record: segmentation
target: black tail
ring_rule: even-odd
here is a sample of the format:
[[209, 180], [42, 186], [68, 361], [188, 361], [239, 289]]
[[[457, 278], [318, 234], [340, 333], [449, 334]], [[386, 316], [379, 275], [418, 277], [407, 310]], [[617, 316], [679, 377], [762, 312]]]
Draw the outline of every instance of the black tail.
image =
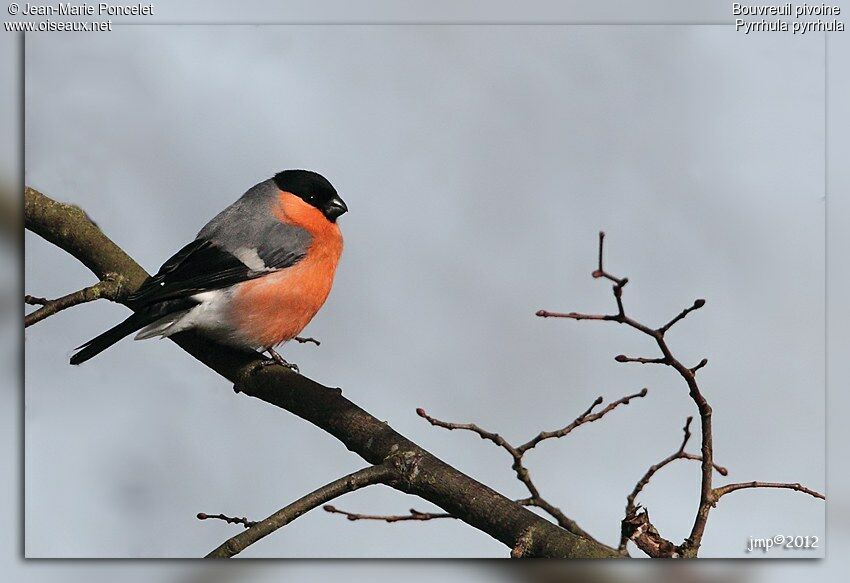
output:
[[134, 313], [125, 320], [77, 348], [78, 351], [70, 358], [70, 364], [75, 365], [81, 364], [95, 356], [128, 335], [142, 328], [155, 320], [159, 316], [146, 313]]

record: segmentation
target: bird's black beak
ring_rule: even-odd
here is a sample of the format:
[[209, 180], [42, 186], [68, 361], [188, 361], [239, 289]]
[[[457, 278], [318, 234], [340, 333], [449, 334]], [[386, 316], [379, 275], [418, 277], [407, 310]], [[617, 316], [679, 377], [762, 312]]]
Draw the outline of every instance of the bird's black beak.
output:
[[335, 221], [340, 216], [348, 211], [348, 207], [341, 198], [335, 196], [325, 205], [325, 214], [331, 221]]

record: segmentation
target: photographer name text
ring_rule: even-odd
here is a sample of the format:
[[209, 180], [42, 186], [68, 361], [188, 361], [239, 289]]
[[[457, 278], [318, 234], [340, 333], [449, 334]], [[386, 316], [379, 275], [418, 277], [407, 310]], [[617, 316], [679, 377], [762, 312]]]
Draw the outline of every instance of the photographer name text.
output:
[[82, 3], [77, 4], [68, 2], [44, 5], [39, 5], [26, 3], [21, 6], [18, 14], [25, 16], [150, 16], [154, 15], [153, 4], [113, 4], [102, 2], [94, 4]]

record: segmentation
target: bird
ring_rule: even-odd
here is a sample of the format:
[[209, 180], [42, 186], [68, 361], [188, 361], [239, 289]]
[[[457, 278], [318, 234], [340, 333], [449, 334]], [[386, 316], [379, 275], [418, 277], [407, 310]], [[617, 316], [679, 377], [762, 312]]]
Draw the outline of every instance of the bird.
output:
[[113, 327], [78, 347], [69, 360], [72, 365], [82, 364], [135, 331], [137, 340], [170, 336], [193, 329], [220, 343], [237, 348], [268, 353], [273, 358], [262, 362], [280, 364], [298, 371], [276, 351], [275, 347], [299, 335], [324, 304], [331, 290], [343, 247], [343, 238], [336, 220], [349, 209], [331, 183], [317, 172], [299, 169], [282, 171], [250, 188], [235, 202], [219, 213], [200, 230], [194, 240], [175, 253], [124, 302], [135, 312]]

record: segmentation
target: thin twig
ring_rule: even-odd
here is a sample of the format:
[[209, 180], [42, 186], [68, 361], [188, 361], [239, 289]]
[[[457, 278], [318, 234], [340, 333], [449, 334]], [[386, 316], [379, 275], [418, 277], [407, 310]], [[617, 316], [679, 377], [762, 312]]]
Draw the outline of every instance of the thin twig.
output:
[[707, 358], [703, 358], [699, 363], [690, 369], [691, 373], [694, 374], [699, 370], [708, 364], [708, 360]]
[[422, 512], [412, 508], [409, 510], [409, 514], [399, 515], [380, 515], [355, 513], [338, 509], [331, 505], [324, 505], [323, 508], [326, 512], [344, 515], [349, 521], [366, 520], [381, 521], [391, 523], [406, 521], [424, 521], [443, 518], [456, 518], [452, 515], [447, 513], [438, 513]]
[[[431, 425], [451, 430], [458, 429], [473, 432], [483, 439], [489, 440], [509, 453], [513, 460], [512, 468], [518, 479], [525, 485], [531, 496], [518, 502], [526, 506], [536, 506], [547, 512], [557, 520], [560, 526], [580, 536], [584, 536], [595, 540], [574, 521], [566, 516], [561, 510], [543, 499], [538, 489], [531, 478], [528, 470], [522, 462], [522, 455], [517, 449], [498, 434], [487, 431], [473, 423], [455, 423], [442, 421], [427, 414], [424, 409], [419, 408], [415, 411], [419, 416], [427, 420]], [[591, 407], [599, 403], [598, 398]]]
[[100, 299], [119, 300], [124, 294], [122, 278], [116, 276], [110, 279], [105, 279], [93, 285], [53, 300], [49, 300], [45, 298], [26, 295], [24, 300], [27, 305], [41, 305], [42, 307], [25, 316], [25, 327], [28, 327], [63, 310], [80, 304]]
[[555, 518], [561, 527], [586, 538], [596, 540], [559, 508], [543, 498], [523, 462], [523, 457], [527, 451], [534, 448], [537, 444], [546, 439], [564, 437], [583, 424], [596, 421], [619, 406], [628, 404], [631, 399], [644, 397], [649, 391], [645, 388], [639, 392], [614, 401], [598, 412], [593, 414], [594, 408], [602, 404], [603, 398], [599, 397], [580, 415], [573, 422], [558, 430], [541, 432], [530, 440], [519, 446], [514, 446], [499, 434], [488, 431], [473, 423], [456, 423], [439, 420], [427, 414], [423, 408], [417, 408], [416, 413], [432, 425], [450, 430], [458, 429], [472, 432], [502, 448], [510, 454], [513, 460], [512, 467], [519, 481], [523, 483], [532, 496], [518, 501], [521, 504], [540, 508]]
[[334, 481], [318, 489], [290, 504], [263, 520], [258, 522], [243, 532], [229, 539], [208, 554], [205, 558], [231, 558], [259, 540], [291, 522], [310, 510], [342, 495], [366, 486], [387, 482], [392, 476], [392, 471], [388, 465], [382, 464], [365, 468]]
[[491, 441], [495, 444], [505, 449], [510, 453], [515, 452], [515, 448], [506, 441], [503, 437], [498, 434], [487, 431], [473, 423], [458, 423], [442, 421], [431, 416], [422, 408], [416, 408], [417, 415], [427, 420], [431, 425], [450, 430], [456, 429], [469, 431], [477, 434], [483, 439]]
[[622, 288], [628, 283], [628, 278], [618, 278], [605, 271], [603, 263], [603, 250], [605, 234], [603, 231], [599, 231], [598, 248], [598, 267], [591, 275], [595, 278], [603, 277], [615, 283], [616, 286]]
[[591, 320], [614, 321], [619, 321], [619, 315], [606, 315], [588, 314], [573, 312], [566, 313], [554, 312], [540, 309], [535, 313], [539, 317], [547, 318], [551, 317], [556, 318], [565, 318], [577, 320]]
[[689, 313], [693, 311], [701, 308], [705, 305], [706, 301], [703, 299], [697, 299], [692, 306], [686, 308], [679, 314], [658, 330], [662, 335], [674, 325], [679, 321], [686, 317]]
[[625, 363], [632, 362], [630, 363], [653, 364], [667, 364], [666, 358], [655, 358], [633, 357], [629, 357], [621, 354], [614, 357], [616, 361], [621, 363]]
[[825, 495], [814, 490], [808, 488], [798, 483], [778, 483], [753, 481], [742, 483], [734, 483], [715, 488], [713, 492], [714, 496], [715, 502], [725, 495], [732, 492], [744, 489], [761, 488], [770, 488], [789, 489], [801, 492], [823, 500], [826, 499]]
[[292, 339], [296, 341], [296, 342], [304, 344], [305, 343], [312, 343], [316, 345], [316, 346], [320, 346], [321, 342], [318, 340], [314, 338], [310, 337], [296, 337]]
[[648, 389], [644, 388], [637, 393], [632, 394], [612, 402], [597, 413], [592, 413], [593, 408], [603, 402], [602, 397], [598, 397], [591, 407], [571, 423], [561, 429], [554, 431], [545, 431], [541, 432], [536, 436], [524, 444], [518, 447], [517, 450], [521, 455], [538, 445], [541, 441], [552, 438], [560, 438], [566, 436], [576, 428], [586, 423], [592, 422], [597, 420], [621, 405], [628, 405], [631, 400], [635, 398], [644, 398], [648, 393]]
[[196, 517], [200, 520], [215, 519], [222, 520], [228, 523], [235, 524], [241, 524], [246, 528], [250, 528], [258, 523], [255, 521], [251, 521], [244, 517], [239, 518], [235, 517], [230, 517], [223, 514], [210, 515], [203, 513], [198, 513]]

